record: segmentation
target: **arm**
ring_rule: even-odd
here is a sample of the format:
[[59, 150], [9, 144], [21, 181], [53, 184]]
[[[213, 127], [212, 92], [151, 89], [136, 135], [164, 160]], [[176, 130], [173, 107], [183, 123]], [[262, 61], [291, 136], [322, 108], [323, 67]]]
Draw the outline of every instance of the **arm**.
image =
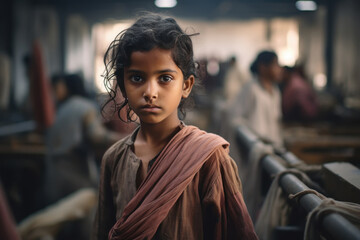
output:
[[222, 180], [224, 188], [225, 201], [227, 214], [227, 219], [228, 239], [258, 239], [251, 219], [244, 201], [242, 193], [242, 189], [240, 180], [238, 174], [238, 170], [236, 165], [234, 161], [227, 155], [221, 163], [222, 175]]
[[107, 153], [105, 153], [101, 166], [101, 174], [99, 190], [99, 198], [98, 207], [95, 219], [92, 239], [95, 240], [101, 240], [99, 239], [108, 240], [108, 233], [111, 228], [116, 222], [116, 215], [115, 217], [116, 210], [113, 201], [113, 193], [111, 187], [111, 178], [112, 174], [111, 165], [110, 159]]
[[224, 149], [220, 149], [213, 154], [213, 155], [205, 164], [201, 171], [204, 179], [202, 187], [202, 199], [204, 226], [203, 225], [204, 239], [257, 239], [257, 238], [252, 221], [248, 213], [241, 191], [241, 183], [237, 173], [237, 166]]

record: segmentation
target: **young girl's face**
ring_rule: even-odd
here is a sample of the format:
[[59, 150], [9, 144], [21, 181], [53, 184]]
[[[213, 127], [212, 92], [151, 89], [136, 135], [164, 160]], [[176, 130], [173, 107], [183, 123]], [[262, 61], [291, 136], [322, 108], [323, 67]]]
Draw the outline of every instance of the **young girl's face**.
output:
[[175, 63], [172, 58], [170, 50], [155, 48], [146, 52], [136, 51], [131, 54], [131, 62], [130, 66], [125, 68], [124, 75], [125, 97], [128, 98], [129, 105], [134, 112], [139, 116], [141, 122], [154, 124], [159, 123], [178, 124], [179, 120], [177, 111], [181, 98], [185, 98], [189, 96], [194, 82], [194, 77], [192, 76], [185, 80], [182, 71]]

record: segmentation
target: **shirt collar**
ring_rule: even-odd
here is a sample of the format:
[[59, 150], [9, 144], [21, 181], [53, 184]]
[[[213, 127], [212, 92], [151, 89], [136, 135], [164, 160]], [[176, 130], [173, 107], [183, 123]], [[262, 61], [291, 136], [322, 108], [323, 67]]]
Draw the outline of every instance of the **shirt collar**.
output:
[[[132, 133], [127, 139], [125, 142], [125, 144], [129, 145], [130, 146], [134, 144], [137, 134], [140, 128], [140, 124]], [[187, 125], [182, 121], [180, 121], [180, 126], [179, 124], [180, 130], [184, 128]]]

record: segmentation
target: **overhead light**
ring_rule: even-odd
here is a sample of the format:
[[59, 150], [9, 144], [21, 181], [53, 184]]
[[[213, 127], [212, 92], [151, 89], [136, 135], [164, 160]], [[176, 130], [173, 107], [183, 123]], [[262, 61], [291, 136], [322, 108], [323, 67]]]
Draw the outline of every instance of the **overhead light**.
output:
[[317, 5], [315, 1], [305, 0], [301, 0], [303, 1], [297, 1], [295, 4], [297, 9], [301, 11], [313, 11], [317, 10]]
[[177, 0], [155, 0], [155, 5], [160, 8], [172, 8], [176, 6], [177, 4]]

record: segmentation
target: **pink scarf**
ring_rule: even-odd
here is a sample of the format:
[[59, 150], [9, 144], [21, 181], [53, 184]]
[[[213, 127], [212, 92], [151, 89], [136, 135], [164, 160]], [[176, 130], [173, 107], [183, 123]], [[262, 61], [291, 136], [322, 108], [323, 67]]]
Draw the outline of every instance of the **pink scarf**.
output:
[[115, 224], [110, 231], [109, 235], [109, 239], [113, 240], [126, 239], [151, 239], [155, 234], [159, 226], [195, 175], [206, 161], [218, 147], [225, 147], [229, 145], [224, 139], [214, 134], [204, 132], [193, 126], [184, 126], [170, 141], [166, 146], [157, 159], [135, 195], [125, 208], [122, 216]]

